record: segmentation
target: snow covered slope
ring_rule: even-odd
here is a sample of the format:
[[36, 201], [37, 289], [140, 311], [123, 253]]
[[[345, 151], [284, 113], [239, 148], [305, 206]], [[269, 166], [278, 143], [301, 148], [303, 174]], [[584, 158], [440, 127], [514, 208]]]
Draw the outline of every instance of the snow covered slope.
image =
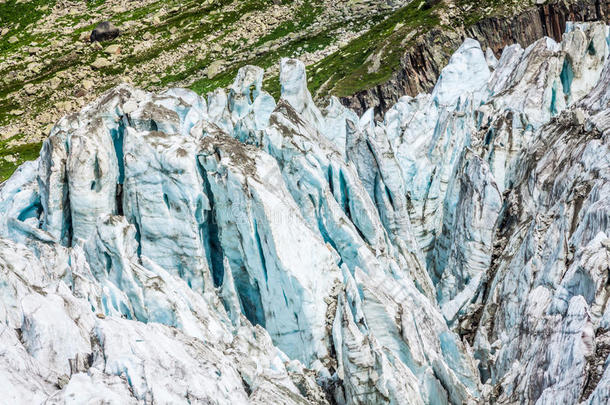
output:
[[606, 403], [610, 398], [610, 309], [607, 305], [610, 255], [610, 30], [603, 23], [570, 24], [561, 44], [545, 37], [524, 50], [517, 45], [506, 48], [500, 60], [484, 53], [477, 41], [467, 39], [444, 69], [432, 94], [403, 98], [376, 123], [372, 109], [360, 117], [334, 99], [323, 111], [312, 102], [302, 62], [285, 58], [281, 65], [282, 97], [277, 102], [262, 90], [263, 69], [242, 67], [228, 93], [219, 88], [205, 99], [186, 89], [171, 89], [155, 95], [122, 85], [55, 125], [36, 162], [25, 163], [0, 189], [0, 387], [5, 403], [81, 403], [348, 404], [577, 403]]

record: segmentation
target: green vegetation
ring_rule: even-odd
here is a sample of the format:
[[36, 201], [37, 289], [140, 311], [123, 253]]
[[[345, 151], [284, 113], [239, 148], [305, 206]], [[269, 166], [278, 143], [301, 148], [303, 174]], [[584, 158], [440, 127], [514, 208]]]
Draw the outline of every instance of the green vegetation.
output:
[[[0, 28], [8, 27], [10, 31], [0, 38], [0, 54], [4, 53], [7, 51], [16, 49], [32, 40], [32, 35], [24, 28], [37, 21], [43, 16], [49, 13], [51, 9], [55, 4], [55, 0], [33, 0], [25, 2], [19, 2], [16, 0], [6, 0], [6, 2], [0, 4]], [[18, 41], [14, 43], [9, 42], [12, 36], [16, 36]]]
[[313, 0], [305, 3], [294, 13], [297, 19], [294, 21], [286, 21], [273, 30], [273, 31], [259, 39], [257, 46], [276, 39], [284, 37], [291, 33], [299, 31], [315, 22], [316, 17], [323, 11], [322, 0]]
[[[287, 57], [294, 56], [295, 52], [300, 48], [317, 49], [315, 47], [326, 46], [334, 41], [334, 37], [331, 36], [329, 32], [324, 32], [317, 35], [306, 37], [283, 46], [276, 50], [264, 54], [254, 59], [235, 64], [228, 70], [211, 79], [204, 78], [194, 82], [189, 88], [200, 94], [204, 94], [219, 87], [228, 87], [233, 81], [240, 67], [247, 65], [254, 65], [264, 68], [268, 68], [279, 61], [283, 57]], [[264, 89], [277, 99], [279, 96], [279, 76], [266, 77], [264, 84]]]
[[[41, 142], [37, 143], [21, 145], [7, 148], [6, 146], [10, 140], [16, 139], [14, 137], [4, 141], [0, 141], [0, 182], [4, 181], [13, 174], [17, 167], [26, 161], [36, 159], [39, 154], [42, 144]], [[17, 159], [16, 163], [10, 162], [4, 159], [4, 156], [14, 155]]]
[[[378, 23], [367, 32], [351, 41], [348, 45], [307, 68], [310, 90], [318, 99], [332, 94], [339, 97], [348, 96], [385, 82], [399, 69], [401, 58], [407, 48], [414, 43], [425, 33], [435, 28], [450, 30], [455, 28], [440, 25], [439, 13], [446, 5], [442, 2], [430, 8], [425, 7], [423, 2], [415, 0]], [[458, 0], [455, 5], [462, 11], [452, 25], [467, 28], [490, 15], [510, 14], [514, 12], [513, 7], [524, 4], [522, 0]], [[279, 92], [279, 85], [274, 86], [271, 81], [267, 81], [270, 88]], [[455, 49], [447, 49], [447, 55], [451, 54]]]
[[[312, 79], [309, 86], [312, 93], [320, 91], [318, 96], [330, 93], [339, 97], [346, 96], [386, 81], [399, 66], [401, 57], [408, 44], [403, 42], [407, 35], [413, 31], [420, 33], [439, 25], [439, 18], [434, 12], [439, 6], [426, 9], [419, 6], [419, 2], [415, 1], [396, 12], [376, 25], [363, 35], [351, 41], [347, 46], [325, 58], [317, 63], [308, 67], [308, 76]], [[333, 88], [322, 88], [327, 82]]]
[[87, 0], [87, 8], [92, 10], [98, 7], [104, 3], [106, 1], [104, 0]]
[[[326, 47], [333, 43], [336, 39], [331, 33], [337, 27], [334, 25], [321, 32], [314, 35], [308, 35], [292, 41], [276, 50], [270, 51], [252, 59], [233, 64], [229, 70], [223, 72], [212, 79], [204, 78], [196, 81], [189, 87], [196, 92], [200, 94], [204, 94], [219, 87], [226, 87], [230, 85], [235, 77], [240, 67], [247, 65], [255, 65], [266, 69], [279, 62], [282, 57], [293, 57], [302, 49], [312, 50], [319, 49]], [[264, 84], [264, 89], [277, 99], [280, 92], [279, 78], [276, 74], [275, 76], [266, 76]], [[200, 65], [206, 65], [204, 60]]]
[[456, 4], [463, 9], [470, 8], [463, 16], [463, 22], [464, 27], [469, 27], [476, 23], [487, 16], [482, 10], [488, 9], [492, 10], [494, 15], [502, 15], [506, 13], [510, 13], [512, 7], [524, 2], [521, 0], [458, 0]]

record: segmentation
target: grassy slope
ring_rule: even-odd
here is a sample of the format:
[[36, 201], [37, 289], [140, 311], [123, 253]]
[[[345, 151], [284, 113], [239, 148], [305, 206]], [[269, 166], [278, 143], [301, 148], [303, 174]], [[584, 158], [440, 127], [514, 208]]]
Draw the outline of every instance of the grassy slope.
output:
[[[457, 0], [454, 4], [462, 10], [460, 17], [451, 22], [452, 26], [441, 26], [438, 15], [446, 5], [442, 2], [430, 8], [426, 8], [420, 0], [414, 0], [412, 3], [396, 11], [388, 18], [380, 22], [363, 35], [353, 40], [345, 47], [312, 65], [308, 66], [309, 89], [320, 98], [330, 94], [340, 97], [351, 95], [359, 91], [371, 88], [387, 81], [400, 66], [400, 59], [406, 49], [417, 40], [419, 36], [433, 28], [440, 27], [445, 30], [451, 30], [458, 26], [466, 28], [476, 23], [487, 16], [511, 14], [511, 6], [529, 4], [529, 0]], [[379, 66], [378, 70], [368, 71], [376, 57]]]
[[[344, 48], [308, 68], [308, 75], [313, 78], [310, 82], [310, 90], [315, 93], [322, 89], [322, 96], [329, 91], [321, 87], [326, 83], [330, 83], [332, 87], [331, 93], [339, 97], [350, 95], [360, 90], [371, 87], [388, 80], [391, 75], [400, 65], [400, 58], [408, 43], [403, 42], [406, 36], [412, 31], [422, 32], [439, 24], [438, 16], [433, 13], [438, 6], [428, 9], [419, 6], [419, 2], [414, 1], [374, 27], [362, 36], [355, 39]], [[373, 62], [368, 59], [372, 56], [380, 58], [379, 67], [376, 71], [368, 71]]]
[[[6, 180], [16, 169], [20, 165], [26, 161], [36, 159], [40, 153], [41, 143], [37, 143], [21, 145], [15, 147], [7, 148], [5, 144], [9, 141], [8, 140], [0, 142], [0, 181]], [[8, 155], [13, 155], [17, 157], [17, 161], [14, 163], [7, 161], [1, 158]]]
[[[439, 25], [438, 10], [446, 5], [442, 3], [428, 9], [422, 6], [422, 2], [416, 0], [387, 17], [377, 16], [372, 29], [352, 41], [346, 46], [307, 68], [310, 90], [320, 98], [328, 95], [345, 96], [387, 81], [393, 72], [398, 68], [403, 51], [424, 32]], [[140, 38], [146, 31], [168, 35], [168, 41], [161, 46], [127, 59], [118, 67], [101, 71], [105, 75], [111, 76], [123, 73], [125, 68], [153, 59], [163, 51], [174, 47], [188, 40], [198, 41], [210, 33], [230, 26], [244, 13], [269, 6], [273, 0], [252, 0], [240, 2], [237, 10], [224, 14], [221, 22], [212, 11], [221, 5], [230, 4], [231, 0], [216, 0], [215, 5], [207, 5], [195, 0], [180, 3], [180, 11], [164, 19], [161, 24], [133, 34]], [[251, 59], [236, 63], [210, 80], [205, 77], [192, 83], [190, 88], [202, 95], [218, 87], [226, 87], [232, 82], [238, 69], [245, 64], [252, 64], [267, 68], [276, 63], [280, 58], [294, 56], [298, 49], [316, 50], [334, 43], [337, 39], [332, 35], [333, 25], [324, 30], [293, 40], [276, 50], [263, 53]], [[54, 4], [55, 0], [37, 0], [17, 4], [15, 0], [9, 0], [0, 6], [0, 21], [12, 21], [12, 31], [0, 38], [0, 55], [35, 41], [42, 47], [53, 38], [36, 38], [24, 33], [22, 28], [44, 16]], [[285, 22], [257, 40], [257, 45], [261, 45], [294, 32], [299, 32], [313, 22], [320, 11], [320, 0], [313, 0], [304, 4], [297, 12], [298, 20]], [[178, 70], [170, 66], [161, 78], [160, 86], [167, 86], [195, 75], [212, 61], [208, 58], [201, 60], [193, 58]], [[457, 0], [457, 6], [472, 6], [471, 10], [463, 13], [457, 24], [471, 25], [483, 17], [481, 10], [486, 7], [500, 10], [499, 0]], [[58, 55], [57, 62], [45, 67], [36, 81], [47, 79], [59, 71], [84, 62], [69, 55]], [[33, 144], [6, 149], [6, 143], [0, 143], [0, 156], [18, 154], [18, 164], [25, 160], [36, 158], [40, 144]], [[116, 22], [139, 19], [159, 10], [160, 3], [155, 3], [114, 16]], [[264, 88], [277, 98], [280, 92], [278, 76], [276, 75], [265, 79]], [[17, 108], [8, 97], [0, 103], [0, 125], [8, 116], [8, 112]], [[13, 164], [0, 159], [0, 181], [5, 180], [17, 167]], [[170, 42], [168, 32], [170, 27], [184, 27], [195, 24], [196, 29], [180, 30]], [[0, 93], [5, 94], [24, 83], [15, 83], [0, 89]], [[21, 30], [22, 34], [17, 43], [11, 45], [7, 39]], [[92, 26], [86, 26], [75, 31], [72, 36], [75, 41], [82, 32], [91, 30]], [[105, 0], [96, 0], [88, 5], [92, 12]], [[90, 54], [84, 63], [89, 63], [102, 52]], [[197, 24], [203, 15], [208, 17], [209, 24]], [[378, 69], [374, 70], [368, 69], [377, 59]], [[80, 16], [65, 16], [77, 22]], [[169, 7], [174, 3], [170, 0], [163, 3]], [[37, 108], [42, 110], [47, 107], [42, 103]]]
[[[226, 71], [212, 79], [203, 78], [194, 82], [189, 88], [200, 94], [204, 94], [219, 87], [226, 87], [233, 81], [239, 68], [247, 64], [268, 68], [282, 57], [288, 57], [293, 55], [300, 48], [304, 48], [314, 50], [331, 44], [336, 39], [330, 35], [330, 31], [336, 27], [331, 26], [324, 31], [315, 35], [311, 35], [290, 42], [277, 50], [268, 52], [253, 59], [236, 64]], [[285, 36], [291, 33], [300, 31], [304, 28], [311, 25], [321, 10], [320, 0], [313, 0], [303, 5], [295, 14], [300, 18], [294, 21], [288, 21], [283, 23], [277, 27], [270, 33], [264, 36], [259, 39], [257, 45], [262, 45], [268, 42]], [[279, 95], [279, 82], [276, 76], [274, 81], [266, 81], [266, 90], [277, 98]]]
[[[442, 2], [430, 8], [423, 7], [423, 2], [416, 0], [385, 18], [378, 17], [372, 29], [354, 39], [346, 46], [307, 68], [310, 91], [320, 98], [330, 95], [347, 96], [385, 82], [399, 68], [401, 55], [418, 37], [432, 28], [440, 26], [438, 13], [445, 6]], [[300, 46], [306, 46], [313, 50], [319, 45], [328, 45], [333, 39], [323, 32], [318, 35], [304, 38], [276, 51], [236, 65], [230, 70], [212, 80], [204, 78], [194, 83], [190, 88], [202, 95], [218, 87], [226, 87], [231, 83], [238, 69], [245, 64], [252, 64], [266, 68], [280, 57], [289, 55]], [[474, 24], [486, 16], [481, 9], [491, 9], [494, 14], [501, 14], [506, 3], [499, 0], [459, 0], [455, 3], [461, 7], [473, 7], [462, 13], [460, 18], [453, 23], [467, 27]], [[309, 9], [299, 10], [298, 15], [302, 16], [301, 21], [284, 23], [272, 33], [260, 39], [259, 43], [298, 31], [302, 27], [312, 21], [315, 11], [315, 1], [310, 3]], [[264, 88], [277, 98], [279, 94], [279, 80], [277, 76], [265, 77]], [[373, 71], [369, 71], [372, 56], [379, 57], [379, 68]], [[508, 3], [523, 3], [525, 0], [509, 0]], [[443, 29], [454, 29], [443, 25]], [[411, 40], [405, 41], [408, 36]]]

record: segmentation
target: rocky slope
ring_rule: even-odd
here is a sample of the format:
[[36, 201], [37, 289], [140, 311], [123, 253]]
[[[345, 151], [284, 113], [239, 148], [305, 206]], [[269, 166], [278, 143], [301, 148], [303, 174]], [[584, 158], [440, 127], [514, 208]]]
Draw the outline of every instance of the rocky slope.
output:
[[[484, 50], [489, 43], [496, 52], [501, 46], [517, 42], [525, 46], [546, 34], [558, 40], [567, 20], [607, 20], [608, 4], [603, 0], [551, 1], [532, 9], [539, 1], [454, 0], [432, 1], [388, 0], [291, 1], [277, 0], [220, 0], [198, 1], [150, 0], [135, 2], [116, 0], [2, 0], [0, 4], [0, 181], [5, 180], [21, 162], [35, 158], [44, 139], [55, 122], [65, 114], [75, 112], [117, 84], [127, 82], [150, 91], [157, 91], [172, 86], [188, 87], [202, 95], [216, 88], [229, 86], [241, 66], [253, 64], [267, 69], [264, 88], [277, 98], [279, 92], [277, 67], [282, 56], [297, 58], [306, 64], [314, 99], [327, 101], [328, 95], [335, 95], [361, 115], [369, 106], [377, 106], [377, 118], [404, 94], [415, 95], [422, 91], [430, 91], [441, 69], [466, 36], [481, 40]], [[117, 39], [100, 43], [89, 42], [91, 30], [102, 20], [110, 20], [122, 33]]]
[[517, 44], [505, 48], [499, 60], [473, 39], [466, 39], [442, 71], [432, 93], [402, 98], [377, 122], [372, 108], [360, 117], [333, 98], [326, 109], [319, 110], [308, 90], [305, 65], [294, 58], [280, 61], [281, 98], [277, 101], [262, 89], [263, 69], [252, 66], [241, 67], [228, 93], [219, 88], [204, 98], [187, 89], [171, 89], [156, 95], [121, 84], [76, 114], [65, 116], [54, 127], [37, 160], [23, 164], [0, 188], [0, 358], [0, 386], [6, 403], [331, 403], [344, 404], [581, 403], [601, 404], [610, 401], [608, 277], [610, 262], [610, 30], [604, 23], [569, 24], [561, 43], [545, 37], [524, 48]]
[[[31, 150], [19, 150], [17, 146], [40, 142], [48, 135], [51, 127], [61, 116], [78, 110], [107, 90], [126, 80], [145, 89], [161, 89], [171, 85], [190, 86], [200, 94], [230, 84], [239, 67], [251, 62], [269, 69], [268, 76], [277, 76], [277, 67], [281, 57], [299, 57], [308, 64], [322, 59], [409, 2], [398, 0], [352, 1], [220, 0], [197, 1], [149, 0], [136, 2], [117, 0], [1, 0], [0, 5], [0, 145], [0, 181], [7, 179], [9, 169], [19, 161], [32, 157]], [[120, 35], [113, 40], [91, 43], [90, 34], [98, 22], [108, 20], [119, 29]]]

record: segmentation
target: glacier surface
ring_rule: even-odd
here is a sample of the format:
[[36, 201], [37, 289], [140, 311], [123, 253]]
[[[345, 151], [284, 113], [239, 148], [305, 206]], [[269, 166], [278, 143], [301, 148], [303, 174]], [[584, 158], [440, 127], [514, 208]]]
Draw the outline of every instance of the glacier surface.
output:
[[443, 70], [432, 93], [402, 98], [377, 122], [371, 109], [360, 117], [332, 97], [326, 109], [317, 108], [308, 90], [305, 66], [297, 60], [283, 59], [280, 68], [281, 98], [277, 101], [262, 89], [263, 69], [244, 66], [228, 90], [218, 89], [203, 97], [183, 88], [152, 94], [123, 84], [54, 126], [36, 161], [23, 164], [0, 188], [0, 387], [3, 403], [69, 404], [94, 403], [324, 404], [607, 403], [610, 399], [610, 167], [610, 29], [602, 23], [570, 23], [561, 43], [545, 37], [523, 50], [518, 44], [506, 47], [499, 59], [467, 38]]

